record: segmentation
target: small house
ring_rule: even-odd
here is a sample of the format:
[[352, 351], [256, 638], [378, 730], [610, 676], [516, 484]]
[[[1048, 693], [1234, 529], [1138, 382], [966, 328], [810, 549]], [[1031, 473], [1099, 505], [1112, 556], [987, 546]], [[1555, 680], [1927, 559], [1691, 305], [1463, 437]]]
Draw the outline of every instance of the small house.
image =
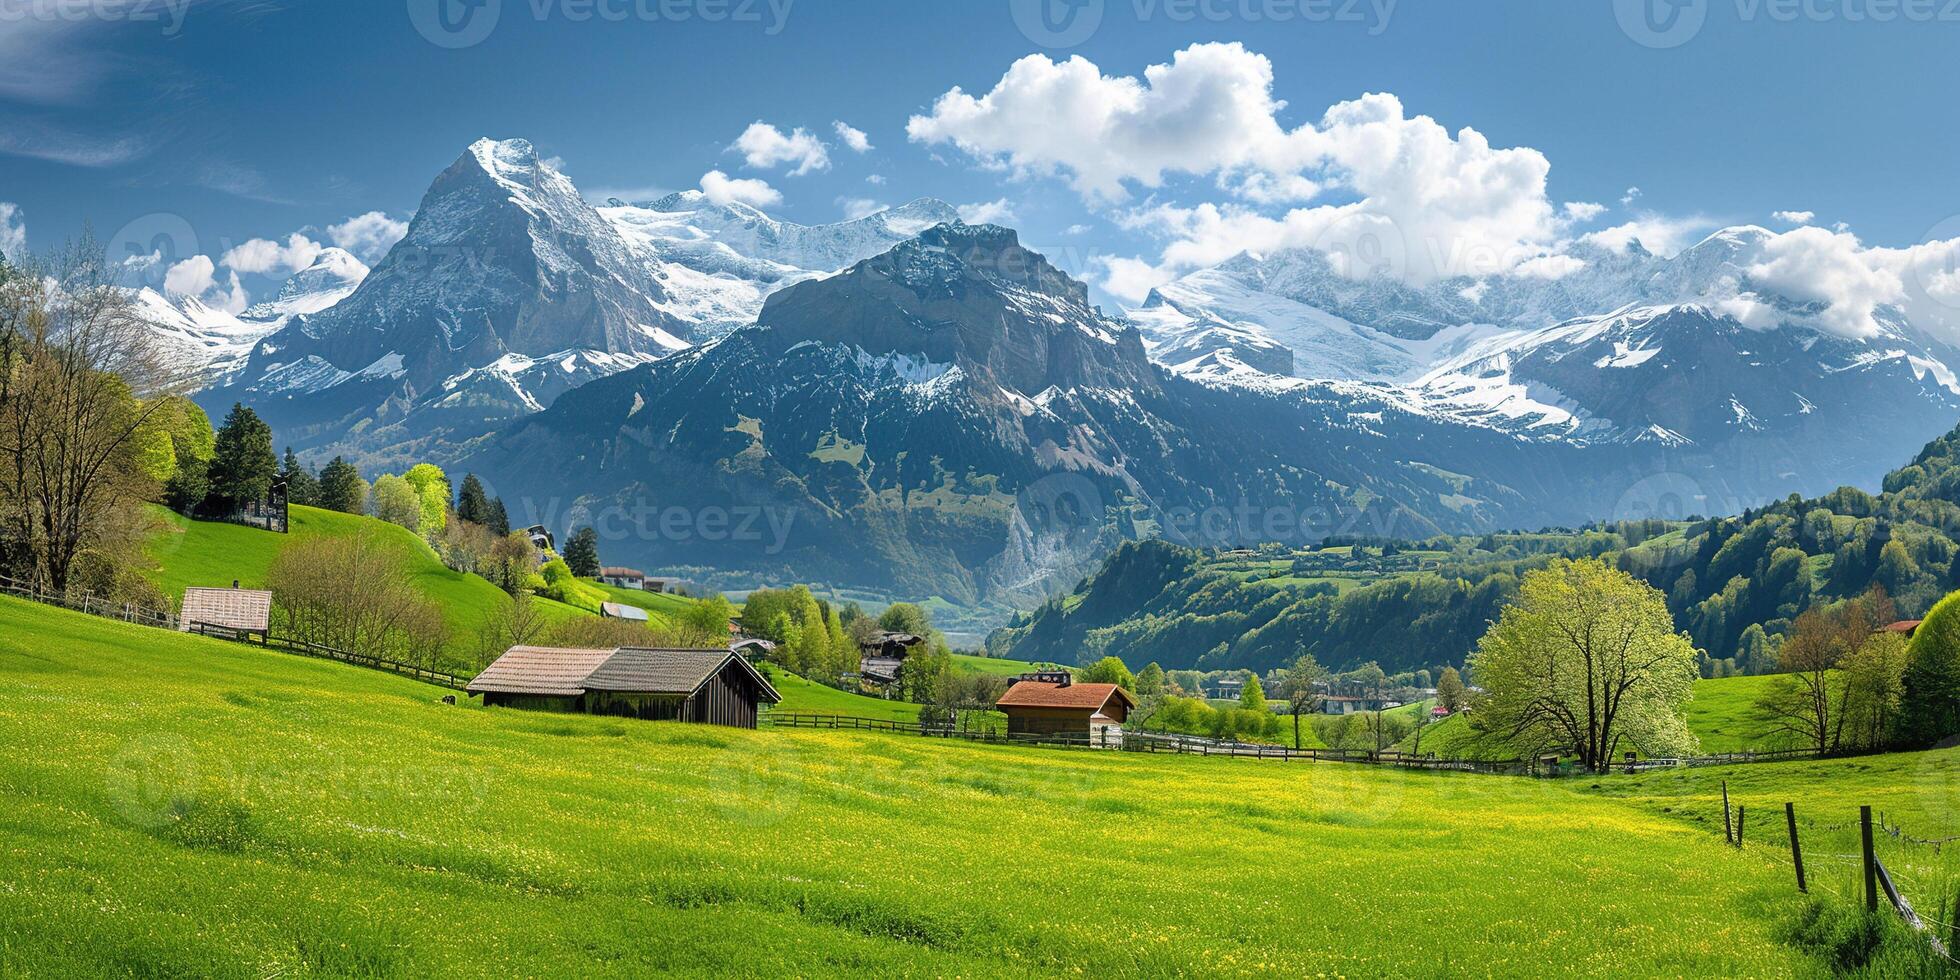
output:
[[1240, 674], [1231, 674], [1219, 678], [1215, 683], [1216, 698], [1226, 700], [1236, 700], [1242, 696], [1246, 683], [1245, 677]]
[[615, 619], [637, 622], [651, 622], [648, 612], [641, 608], [621, 603], [603, 602], [600, 608], [602, 618]]
[[235, 585], [231, 588], [187, 588], [182, 602], [179, 627], [181, 631], [225, 635], [239, 640], [256, 634], [263, 644], [269, 634], [269, 622], [273, 596], [269, 591], [242, 589]]
[[881, 686], [895, 683], [905, 660], [913, 649], [925, 642], [925, 638], [916, 635], [892, 632], [882, 632], [860, 642], [860, 676], [867, 682]]
[[1924, 620], [1901, 620], [1882, 627], [1878, 632], [1900, 635], [1908, 639], [1913, 637]]
[[598, 577], [600, 581], [609, 586], [634, 590], [644, 590], [647, 579], [645, 573], [635, 569], [623, 567], [603, 567]]
[[487, 706], [755, 728], [763, 703], [777, 704], [782, 699], [763, 674], [732, 650], [691, 650], [636, 648], [598, 649], [567, 649], [519, 646], [510, 649], [469, 684], [468, 693], [482, 696]]
[[1086, 736], [1094, 745], [1120, 741], [1121, 727], [1136, 704], [1134, 697], [1118, 685], [1103, 683], [1077, 683], [1068, 671], [1038, 672], [1013, 678], [1006, 692], [996, 703], [996, 708], [1007, 715], [1009, 734], [1041, 736]]
[[660, 576], [645, 576], [641, 588], [649, 593], [679, 595], [696, 595], [700, 590], [692, 583], [684, 578]]

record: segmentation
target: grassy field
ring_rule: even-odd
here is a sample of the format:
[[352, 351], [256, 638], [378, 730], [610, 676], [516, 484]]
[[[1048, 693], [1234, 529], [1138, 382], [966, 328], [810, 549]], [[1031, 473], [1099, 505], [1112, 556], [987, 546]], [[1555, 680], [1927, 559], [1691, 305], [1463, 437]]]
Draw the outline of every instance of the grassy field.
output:
[[1728, 847], [1701, 822], [1661, 809], [1688, 795], [1661, 781], [1571, 782], [977, 745], [883, 734], [729, 730], [441, 705], [439, 690], [388, 675], [0, 600], [0, 747], [0, 836], [0, 975], [642, 975], [658, 971], [730, 975], [1300, 975], [1821, 976], [1827, 965], [1780, 940], [1807, 907], [1772, 860]]
[[[441, 608], [450, 634], [449, 653], [458, 657], [473, 653], [477, 628], [505, 598], [503, 591], [483, 578], [447, 568], [422, 538], [398, 526], [370, 518], [307, 507], [290, 507], [291, 534], [282, 535], [233, 524], [193, 521], [156, 507], [166, 528], [151, 540], [147, 553], [156, 564], [155, 579], [173, 599], [180, 599], [187, 586], [229, 586], [234, 579], [247, 588], [263, 588], [267, 573], [283, 547], [293, 541], [318, 536], [348, 536], [371, 530], [407, 561], [413, 586]], [[586, 613], [544, 598], [536, 602], [552, 622]]]
[[1009, 677], [1037, 671], [1037, 664], [1024, 661], [977, 656], [965, 654], [953, 654], [951, 658], [954, 669], [965, 672], [994, 675]]
[[906, 702], [886, 700], [844, 691], [817, 683], [772, 664], [764, 664], [763, 668], [784, 700], [772, 710], [782, 713], [832, 714], [913, 723], [918, 721], [919, 705]]

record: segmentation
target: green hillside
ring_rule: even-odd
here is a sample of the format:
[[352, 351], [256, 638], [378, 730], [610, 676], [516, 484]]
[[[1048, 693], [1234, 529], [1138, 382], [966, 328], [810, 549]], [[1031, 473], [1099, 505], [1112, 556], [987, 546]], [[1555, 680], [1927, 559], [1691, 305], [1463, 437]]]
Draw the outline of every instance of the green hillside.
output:
[[[1753, 707], [1762, 692], [1775, 680], [1774, 675], [1705, 679], [1697, 681], [1694, 687], [1694, 699], [1686, 706], [1685, 715], [1689, 728], [1700, 738], [1702, 754], [1719, 754], [1746, 751], [1764, 751], [1791, 748], [1786, 739], [1766, 733], [1761, 723], [1755, 719]], [[1469, 745], [1470, 732], [1466, 718], [1460, 715], [1437, 722], [1422, 733], [1421, 750], [1426, 753], [1435, 752], [1440, 757], [1487, 758], [1492, 754]], [[1407, 752], [1415, 748], [1413, 736], [1397, 746]]]
[[[282, 535], [228, 523], [193, 521], [158, 507], [154, 509], [166, 528], [151, 541], [147, 552], [156, 564], [155, 578], [173, 599], [180, 599], [185, 589], [192, 586], [229, 586], [234, 579], [247, 588], [263, 588], [267, 573], [282, 548], [291, 541], [311, 536], [345, 536], [371, 530], [404, 556], [411, 570], [411, 581], [421, 593], [441, 606], [450, 634], [450, 654], [461, 655], [473, 649], [477, 628], [505, 598], [502, 591], [486, 579], [447, 568], [422, 538], [396, 525], [366, 517], [297, 506], [290, 508], [291, 534]], [[550, 621], [586, 614], [546, 598], [536, 600]]]
[[966, 654], [952, 654], [951, 659], [954, 669], [964, 672], [1009, 677], [1032, 672], [1038, 669], [1038, 665], [1031, 662], [1000, 658], [977, 656]]
[[1806, 904], [1762, 850], [1735, 851], [1681, 810], [1680, 793], [1656, 780], [1608, 784], [1623, 800], [1571, 783], [1318, 765], [987, 746], [870, 733], [730, 730], [441, 705], [442, 691], [389, 675], [0, 600], [0, 747], [61, 747], [61, 751], [0, 751], [0, 971], [15, 975], [790, 975], [1425, 975], [1488, 974], [1813, 976], [1825, 966], [1782, 941]]
[[582, 580], [582, 584], [603, 593], [608, 600], [636, 607], [647, 611], [654, 616], [663, 617], [683, 612], [692, 600], [679, 596], [616, 587], [594, 580]]
[[912, 703], [875, 698], [840, 690], [817, 683], [772, 664], [764, 664], [763, 669], [784, 700], [772, 710], [782, 713], [832, 714], [913, 723], [917, 723], [920, 706]]

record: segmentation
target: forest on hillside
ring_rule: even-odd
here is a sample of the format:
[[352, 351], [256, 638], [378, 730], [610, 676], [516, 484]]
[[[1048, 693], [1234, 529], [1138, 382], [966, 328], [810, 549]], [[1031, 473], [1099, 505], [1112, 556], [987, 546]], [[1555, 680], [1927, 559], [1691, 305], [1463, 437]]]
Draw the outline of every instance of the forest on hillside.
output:
[[1515, 594], [1520, 575], [1557, 557], [1601, 557], [1663, 591], [1678, 625], [1700, 649], [1704, 677], [1767, 673], [1776, 668], [1778, 647], [1796, 616], [1815, 606], [1831, 606], [1878, 586], [1891, 595], [1901, 617], [1919, 617], [1960, 581], [1960, 429], [1931, 443], [1910, 463], [1885, 477], [1881, 494], [1847, 487], [1811, 500], [1794, 496], [1735, 516], [1678, 522], [1620, 522], [1567, 530], [1353, 543], [1354, 561], [1380, 562], [1414, 553], [1429, 556], [1416, 566], [1368, 580], [1344, 581], [1301, 573], [1319, 556], [1268, 545], [1252, 557], [1279, 571], [1247, 573], [1247, 562], [1154, 540], [1125, 543], [1073, 591], [1015, 619], [988, 639], [990, 652], [1019, 659], [1087, 663], [1111, 654], [1131, 663], [1159, 662], [1167, 669], [1273, 669], [1308, 651], [1334, 670], [1375, 662], [1390, 672], [1461, 665], [1489, 623]]

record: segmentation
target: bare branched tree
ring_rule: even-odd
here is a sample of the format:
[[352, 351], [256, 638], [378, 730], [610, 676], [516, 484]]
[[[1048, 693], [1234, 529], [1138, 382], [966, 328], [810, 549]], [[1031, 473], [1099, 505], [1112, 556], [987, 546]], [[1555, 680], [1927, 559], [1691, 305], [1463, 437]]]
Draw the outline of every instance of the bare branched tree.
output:
[[128, 291], [114, 281], [112, 271], [94, 243], [85, 239], [54, 258], [29, 260], [0, 281], [0, 434], [0, 509], [11, 551], [32, 559], [35, 574], [57, 590], [65, 589], [73, 561], [82, 550], [137, 525], [141, 501], [154, 493], [137, 460], [139, 437], [172, 395], [186, 389], [192, 376], [166, 349], [135, 311]]

